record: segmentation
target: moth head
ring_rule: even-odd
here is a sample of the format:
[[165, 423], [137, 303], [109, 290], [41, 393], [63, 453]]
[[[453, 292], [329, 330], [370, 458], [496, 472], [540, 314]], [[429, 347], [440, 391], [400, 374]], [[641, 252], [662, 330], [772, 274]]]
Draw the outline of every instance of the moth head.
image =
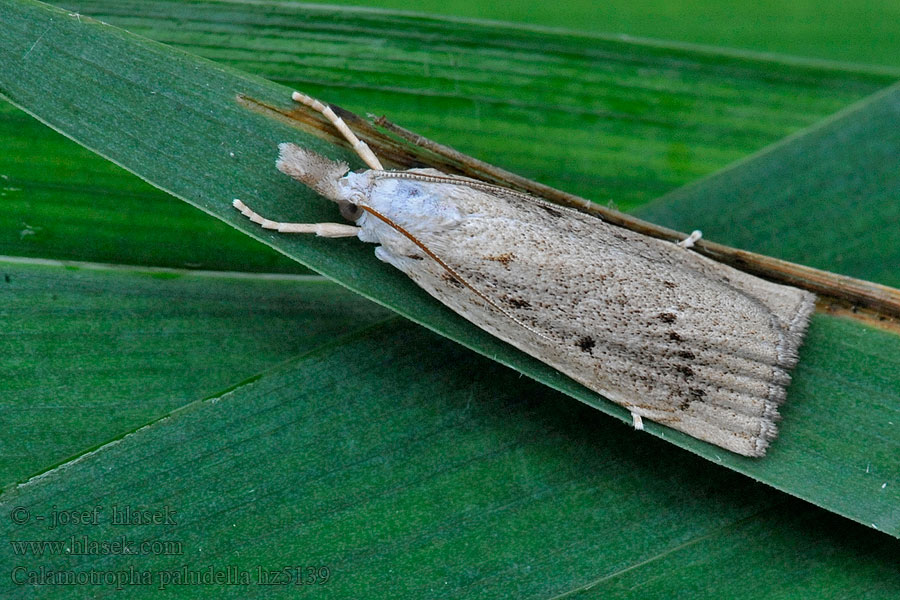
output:
[[349, 173], [349, 167], [345, 162], [334, 161], [314, 152], [291, 143], [280, 143], [279, 148], [279, 157], [276, 162], [276, 167], [283, 173], [304, 184], [319, 194], [337, 203], [343, 217], [355, 222], [363, 212], [358, 205], [365, 197], [365, 183], [359, 179], [361, 174]]

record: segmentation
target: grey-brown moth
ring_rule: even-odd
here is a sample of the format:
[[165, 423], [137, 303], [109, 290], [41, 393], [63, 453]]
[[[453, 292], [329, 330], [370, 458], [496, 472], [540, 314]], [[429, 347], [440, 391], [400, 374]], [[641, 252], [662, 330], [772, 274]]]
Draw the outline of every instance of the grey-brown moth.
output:
[[341, 132], [371, 169], [355, 173], [347, 166], [290, 143], [281, 144], [276, 168], [338, 204], [342, 215], [356, 225], [279, 223], [261, 217], [237, 199], [233, 205], [261, 226], [287, 233], [314, 233], [330, 237], [354, 236], [377, 245], [375, 256], [399, 269], [438, 300], [479, 327], [562, 372], [631, 412], [638, 428], [644, 417], [745, 456], [762, 456], [777, 433], [778, 408], [785, 395], [816, 297], [807, 291], [765, 281], [709, 259], [688, 249], [696, 235], [676, 245], [608, 224], [598, 218], [502, 187], [432, 169], [385, 170], [372, 152], [327, 105], [295, 91], [293, 99], [322, 112]]

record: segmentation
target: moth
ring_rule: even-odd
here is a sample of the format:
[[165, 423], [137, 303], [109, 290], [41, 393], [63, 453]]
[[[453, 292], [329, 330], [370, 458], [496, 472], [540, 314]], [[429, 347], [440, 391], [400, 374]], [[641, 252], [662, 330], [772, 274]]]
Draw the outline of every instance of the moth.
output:
[[360, 172], [291, 143], [281, 143], [276, 168], [334, 202], [353, 225], [334, 223], [280, 223], [264, 218], [236, 199], [232, 204], [246, 216], [263, 227], [286, 233], [314, 233], [328, 237], [353, 237], [376, 244], [375, 257], [401, 270], [432, 296], [474, 324], [553, 367], [631, 412], [637, 429], [646, 418], [744, 456], [761, 457], [777, 434], [778, 416], [816, 298], [808, 291], [769, 282], [715, 262], [689, 249], [699, 232], [678, 244], [655, 239], [607, 223], [598, 218], [514, 190], [433, 169], [386, 170], [374, 154], [327, 105], [296, 91], [292, 98], [322, 113], [345, 137], [370, 169]]

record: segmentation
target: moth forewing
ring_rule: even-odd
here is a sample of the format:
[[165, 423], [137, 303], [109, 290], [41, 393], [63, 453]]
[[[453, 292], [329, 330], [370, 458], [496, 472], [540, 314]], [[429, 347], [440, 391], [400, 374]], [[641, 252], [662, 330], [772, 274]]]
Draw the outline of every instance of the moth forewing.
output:
[[[814, 299], [810, 293], [760, 280], [682, 248], [606, 224], [593, 217], [476, 181], [420, 172], [375, 174], [369, 200], [370, 206], [404, 228], [405, 234], [379, 224], [373, 232], [381, 246], [378, 257], [396, 266], [437, 299], [483, 329], [543, 361], [636, 414], [745, 455], [761, 456], [777, 431], [775, 421]], [[409, 241], [409, 234], [439, 260], [430, 260]]]
[[[354, 217], [358, 239], [378, 244], [375, 256], [401, 270], [436, 299], [481, 328], [550, 365], [631, 412], [637, 426], [644, 417], [746, 456], [762, 456], [777, 433], [778, 406], [783, 400], [814, 303], [814, 295], [801, 289], [771, 283], [715, 262], [687, 249], [695, 234], [682, 247], [605, 223], [597, 218], [505, 188], [429, 169], [346, 173], [347, 167], [291, 144], [282, 144], [278, 168], [338, 203], [343, 214]], [[288, 231], [315, 231], [322, 235], [348, 235], [334, 227], [314, 229], [311, 225], [275, 223]], [[341, 120], [305, 95], [299, 99], [333, 120]], [[244, 214], [264, 226], [273, 224], [240, 203]], [[370, 164], [379, 164], [367, 146], [359, 153]], [[366, 145], [354, 137], [351, 141], [358, 150]]]

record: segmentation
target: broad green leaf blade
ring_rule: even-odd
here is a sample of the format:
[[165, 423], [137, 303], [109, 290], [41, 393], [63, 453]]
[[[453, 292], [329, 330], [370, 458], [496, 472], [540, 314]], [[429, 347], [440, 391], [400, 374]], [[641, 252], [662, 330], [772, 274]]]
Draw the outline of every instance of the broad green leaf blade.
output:
[[[175, 543], [176, 555], [32, 555], [28, 544], [3, 544], [3, 564], [23, 567], [15, 575], [23, 578], [33, 571], [105, 572], [133, 568], [151, 573], [152, 585], [126, 585], [129, 596], [156, 597], [160, 575], [203, 570], [247, 572], [249, 585], [169, 585], [169, 591], [185, 597], [472, 598], [550, 598], [573, 592], [584, 598], [669, 598], [689, 589], [691, 597], [760, 599], [816, 596], [890, 598], [900, 593], [900, 573], [896, 569], [897, 541], [823, 512], [634, 431], [417, 327], [383, 327], [312, 353], [210, 401], [200, 402], [5, 494], [0, 509], [5, 516], [18, 506], [19, 524], [3, 519], [0, 531], [10, 541], [109, 540], [124, 536], [137, 547], [142, 541]], [[315, 585], [259, 586], [257, 568], [276, 572], [287, 566], [328, 567], [329, 581]], [[98, 504], [97, 525], [64, 525], [51, 531], [35, 518], [60, 510], [89, 510]], [[170, 514], [172, 523], [125, 526], [112, 524], [112, 506]], [[0, 593], [6, 598], [27, 597], [39, 588], [42, 598], [70, 597], [68, 586], [21, 586], [0, 578]], [[120, 595], [111, 584], [79, 588], [96, 598]]]
[[740, 467], [754, 478], [900, 538], [900, 400], [900, 339], [895, 330], [882, 330], [845, 319], [817, 314], [813, 318], [805, 346], [801, 350], [801, 360], [794, 372], [787, 403], [781, 408], [780, 435], [765, 460]]
[[[506, 25], [463, 23], [364, 10], [343, 11], [278, 3], [190, 2], [105, 0], [67, 3], [66, 7], [221, 62], [312, 92], [360, 112], [385, 112], [394, 120], [482, 158], [604, 203], [612, 201], [627, 209], [728, 164], [885, 86], [891, 79], [863, 71], [825, 69], [750, 60], [590, 36], [531, 30]], [[0, 142], [15, 151], [0, 155], [0, 173], [10, 177], [3, 185], [17, 189], [4, 197], [4, 211], [0, 218], [0, 254], [178, 267], [291, 271], [269, 251], [253, 252], [252, 243], [186, 207], [172, 206], [171, 200], [66, 144], [38, 124], [0, 112]]]
[[0, 423], [0, 488], [19, 481], [139, 427], [183, 405], [209, 395], [319, 345], [391, 315], [386, 311], [320, 278], [246, 276], [206, 273], [113, 268], [84, 264], [43, 264], [26, 261], [0, 261], [0, 319], [4, 323], [0, 344], [0, 370], [4, 375]]
[[895, 86], [784, 143], [777, 144], [706, 179], [673, 192], [637, 211], [638, 216], [678, 229], [701, 227], [708, 238], [739, 247], [893, 286], [900, 286], [900, 165], [897, 158], [900, 153], [900, 86]]
[[[75, 139], [99, 150], [155, 183], [246, 231], [351, 288], [460, 343], [619, 418], [630, 422], [626, 411], [608, 403], [553, 370], [497, 341], [437, 304], [400, 273], [372, 258], [371, 249], [351, 240], [330, 240], [277, 236], [251, 227], [230, 208], [230, 198], [242, 197], [276, 218], [312, 221], [334, 218], [335, 210], [327, 203], [272, 171], [273, 145], [289, 138], [331, 155], [345, 155], [312, 137], [242, 108], [235, 100], [239, 92], [274, 105], [286, 106], [287, 89], [146, 41], [116, 29], [29, 2], [5, 0], [9, 10], [0, 16], [9, 35], [0, 41], [0, 90]], [[793, 419], [766, 460], [750, 460], [735, 456], [651, 423], [647, 430], [706, 457], [824, 507], [898, 535], [897, 493], [896, 477], [897, 436], [881, 435], [900, 405], [896, 374], [900, 336], [823, 316], [814, 321], [788, 404], [805, 402], [807, 406], [823, 406], [820, 415], [839, 414], [841, 420], [829, 419], [830, 429], [821, 429], [818, 423]], [[831, 391], [844, 379], [859, 381], [859, 369], [873, 352], [883, 369], [840, 396]], [[73, 98], [59, 95], [86, 80], [99, 82]], [[868, 402], [870, 386], [877, 390], [882, 403], [872, 410]], [[803, 373], [814, 366], [808, 356], [825, 358], [812, 377]], [[32, 58], [40, 61], [41, 70], [30, 68]], [[85, 56], [71, 54], [75, 47]]]
[[[588, 0], [576, 0], [565, 3], [565, 10], [552, 3], [535, 3], [529, 0], [507, 0], [501, 3], [491, 3], [468, 1], [418, 0], [414, 6], [417, 11], [465, 18], [501, 20], [586, 31], [608, 32], [626, 39], [654, 38], [641, 40], [650, 44], [658, 40], [680, 40], [688, 48], [710, 52], [747, 55], [746, 49], [776, 59], [809, 62], [809, 57], [820, 58], [826, 65], [844, 62], [885, 65], [884, 71], [900, 74], [900, 43], [894, 26], [900, 17], [900, 7], [890, 0], [861, 0], [851, 3], [834, 0], [794, 0], [788, 4], [772, 0], [726, 4], [720, 0], [691, 0], [687, 2], [672, 2], [668, 0], [613, 0], [601, 3]], [[365, 4], [400, 10], [409, 10], [411, 4], [405, 0], [376, 0]], [[338, 0], [329, 4], [354, 5], [362, 4], [357, 0]]]
[[7, 255], [179, 268], [255, 271], [309, 272], [296, 263], [242, 235], [227, 225], [210, 220], [204, 214], [168, 195], [41, 124], [7, 102], [0, 102], [0, 201], [0, 255]]

